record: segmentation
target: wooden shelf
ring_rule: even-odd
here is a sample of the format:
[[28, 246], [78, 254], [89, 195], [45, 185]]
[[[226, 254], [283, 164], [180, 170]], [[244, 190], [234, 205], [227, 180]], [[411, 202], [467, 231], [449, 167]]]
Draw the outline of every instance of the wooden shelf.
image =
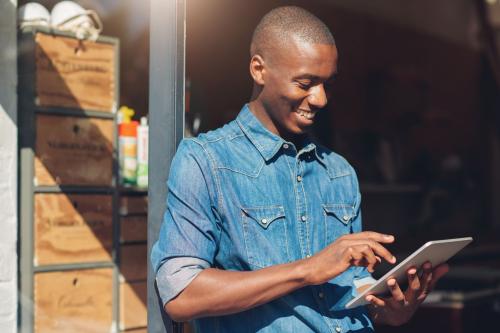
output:
[[148, 193], [148, 189], [146, 188], [142, 188], [135, 186], [125, 186], [121, 185], [119, 189], [120, 193], [124, 194], [125, 195], [135, 194], [142, 195], [147, 195]]

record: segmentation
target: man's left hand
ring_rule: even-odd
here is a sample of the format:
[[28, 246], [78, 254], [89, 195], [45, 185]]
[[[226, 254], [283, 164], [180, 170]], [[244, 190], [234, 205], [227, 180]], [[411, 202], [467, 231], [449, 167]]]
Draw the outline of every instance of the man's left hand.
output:
[[430, 262], [426, 262], [422, 267], [423, 274], [419, 277], [415, 266], [407, 270], [408, 282], [408, 287], [404, 293], [395, 279], [391, 278], [387, 281], [388, 287], [391, 293], [390, 297], [377, 297], [373, 295], [366, 296], [366, 300], [370, 303], [369, 310], [375, 323], [380, 324], [387, 324], [393, 326], [398, 326], [403, 324], [410, 320], [410, 319], [441, 277], [448, 272], [449, 267], [446, 263], [433, 268]]

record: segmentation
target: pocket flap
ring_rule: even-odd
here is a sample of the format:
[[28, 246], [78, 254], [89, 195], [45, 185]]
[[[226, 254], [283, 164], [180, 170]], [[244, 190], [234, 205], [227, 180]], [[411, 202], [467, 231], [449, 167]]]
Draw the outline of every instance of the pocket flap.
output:
[[338, 220], [347, 225], [350, 222], [355, 218], [356, 214], [356, 213], [353, 206], [346, 204], [322, 204], [323, 208], [326, 214], [332, 215], [336, 217]]
[[258, 223], [264, 228], [267, 229], [271, 223], [280, 218], [285, 217], [284, 206], [263, 206], [261, 207], [242, 208], [243, 212], [252, 219]]

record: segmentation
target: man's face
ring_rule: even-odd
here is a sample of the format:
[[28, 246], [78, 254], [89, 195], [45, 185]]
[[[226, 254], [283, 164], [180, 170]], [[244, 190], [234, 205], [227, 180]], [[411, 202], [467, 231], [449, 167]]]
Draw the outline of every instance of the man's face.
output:
[[264, 83], [260, 98], [269, 117], [278, 134], [285, 137], [301, 134], [313, 124], [315, 115], [320, 109], [326, 106], [329, 93], [329, 87], [332, 83], [337, 70], [337, 50], [334, 45], [320, 44], [314, 44], [302, 41], [294, 41], [290, 47], [274, 51], [270, 61], [266, 61], [265, 70], [263, 74]]

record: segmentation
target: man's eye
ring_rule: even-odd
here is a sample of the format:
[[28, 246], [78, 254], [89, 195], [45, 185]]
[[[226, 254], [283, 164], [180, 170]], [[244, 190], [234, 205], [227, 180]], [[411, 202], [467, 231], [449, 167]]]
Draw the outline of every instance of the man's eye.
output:
[[308, 83], [302, 82], [299, 81], [298, 84], [301, 89], [305, 90], [309, 90], [311, 86], [311, 84], [309, 81]]

